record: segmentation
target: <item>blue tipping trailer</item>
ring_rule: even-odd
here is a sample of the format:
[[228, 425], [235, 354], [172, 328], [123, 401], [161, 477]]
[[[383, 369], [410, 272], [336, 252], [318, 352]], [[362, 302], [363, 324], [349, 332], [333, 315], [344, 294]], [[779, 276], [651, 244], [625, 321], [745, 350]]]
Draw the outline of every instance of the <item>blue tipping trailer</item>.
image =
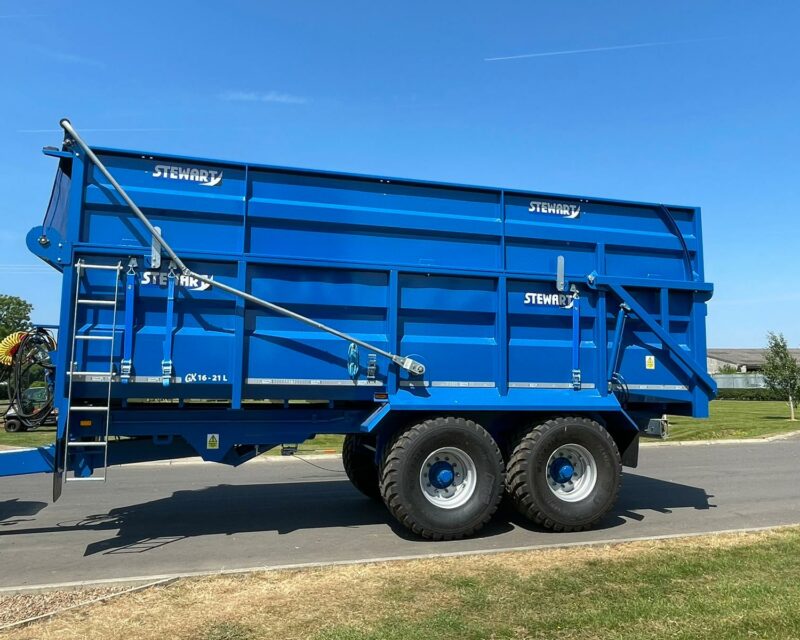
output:
[[469, 535], [489, 520], [505, 490], [524, 514], [546, 527], [566, 531], [592, 526], [614, 505], [623, 465], [636, 466], [639, 438], [664, 413], [705, 417], [716, 387], [706, 372], [705, 314], [713, 286], [704, 281], [700, 209], [279, 167], [89, 147], [66, 120], [64, 145], [44, 150], [59, 163], [45, 222], [27, 235], [30, 250], [63, 275], [59, 345], [53, 356], [53, 403], [59, 412], [57, 444], [41, 450], [0, 454], [0, 475], [52, 471], [56, 499], [64, 482], [104, 478], [108, 465], [192, 455], [236, 466], [270, 447], [303, 441], [317, 434], [346, 434], [343, 459], [350, 480], [366, 495], [382, 498], [398, 520], [422, 536], [439, 539]]

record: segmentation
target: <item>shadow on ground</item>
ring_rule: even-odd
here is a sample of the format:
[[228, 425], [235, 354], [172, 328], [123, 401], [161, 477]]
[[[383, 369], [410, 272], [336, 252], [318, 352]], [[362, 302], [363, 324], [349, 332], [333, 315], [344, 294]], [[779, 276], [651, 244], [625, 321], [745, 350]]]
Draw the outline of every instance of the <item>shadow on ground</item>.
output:
[[[629, 520], [643, 521], [648, 511], [669, 514], [674, 508], [706, 510], [717, 506], [709, 503], [711, 496], [702, 488], [662, 480], [640, 475], [624, 474], [622, 486], [616, 506], [593, 530], [602, 530], [609, 529], [623, 525]], [[515, 525], [533, 531], [558, 535], [562, 534], [541, 528], [522, 517], [508, 506], [504, 504], [504, 513]]]
[[28, 501], [13, 499], [12, 500], [0, 501], [0, 527], [18, 524], [20, 522], [29, 521], [45, 507], [47, 506], [47, 502], [35, 501]]
[[[236, 485], [223, 484], [194, 490], [175, 491], [170, 497], [113, 509], [106, 513], [91, 515], [78, 522], [63, 522], [54, 527], [0, 529], [0, 537], [12, 535], [31, 535], [61, 531], [114, 531], [113, 537], [87, 545], [84, 555], [142, 553], [188, 538], [202, 536], [274, 531], [283, 535], [299, 530], [386, 525], [405, 540], [420, 540], [395, 522], [381, 503], [364, 497], [345, 481], [311, 481], [292, 483]], [[627, 518], [641, 520], [647, 517], [640, 512], [654, 511], [668, 513], [677, 508], [707, 509], [711, 507], [704, 489], [637, 475], [626, 475], [617, 507], [599, 528], [612, 528], [624, 524]], [[535, 531], [545, 531], [530, 524], [505, 504], [496, 517], [481, 533], [481, 537], [497, 536], [518, 526]], [[38, 513], [45, 503], [19, 503], [11, 501], [0, 504], [0, 526], [5, 518]]]

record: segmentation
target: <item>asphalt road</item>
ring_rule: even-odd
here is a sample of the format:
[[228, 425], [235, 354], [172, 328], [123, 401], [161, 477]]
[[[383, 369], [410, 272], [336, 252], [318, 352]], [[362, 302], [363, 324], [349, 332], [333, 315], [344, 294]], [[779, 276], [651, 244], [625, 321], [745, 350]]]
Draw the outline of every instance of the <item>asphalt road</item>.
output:
[[323, 470], [296, 459], [249, 463], [238, 469], [208, 464], [111, 468], [108, 483], [69, 484], [58, 504], [49, 504], [50, 476], [34, 476], [0, 479], [0, 587], [19, 586], [330, 561], [345, 561], [442, 552], [467, 551], [700, 532], [800, 523], [800, 439], [764, 443], [643, 448], [639, 469], [626, 472], [617, 509], [594, 531], [561, 535], [534, 528], [508, 511], [503, 511], [479, 538], [440, 544], [416, 539], [393, 522], [382, 505], [366, 499], [348, 484], [338, 459], [314, 460]]

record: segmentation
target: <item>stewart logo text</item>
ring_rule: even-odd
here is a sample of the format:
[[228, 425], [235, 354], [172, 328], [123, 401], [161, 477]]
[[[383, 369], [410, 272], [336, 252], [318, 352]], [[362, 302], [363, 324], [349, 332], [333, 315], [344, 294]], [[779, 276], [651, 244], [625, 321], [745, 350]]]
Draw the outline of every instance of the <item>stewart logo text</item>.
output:
[[558, 215], [570, 219], [577, 218], [580, 214], [580, 205], [561, 203], [556, 203], [531, 200], [528, 211], [532, 213], [541, 213]]
[[200, 183], [202, 186], [211, 187], [221, 184], [223, 176], [223, 171], [207, 169], [201, 169], [185, 167], [173, 165], [155, 165], [152, 177], [176, 180], [185, 180]]
[[524, 295], [524, 304], [529, 305], [556, 306], [564, 308], [571, 308], [574, 300], [572, 296], [560, 293], [549, 293], [527, 292]]
[[[161, 287], [167, 287], [169, 275], [167, 272], [153, 271], [144, 271], [141, 275], [141, 285], [145, 285]], [[195, 291], [204, 291], [210, 288], [210, 284], [201, 281], [196, 278], [189, 276], [175, 274], [176, 286]], [[206, 276], [212, 279], [214, 276]]]

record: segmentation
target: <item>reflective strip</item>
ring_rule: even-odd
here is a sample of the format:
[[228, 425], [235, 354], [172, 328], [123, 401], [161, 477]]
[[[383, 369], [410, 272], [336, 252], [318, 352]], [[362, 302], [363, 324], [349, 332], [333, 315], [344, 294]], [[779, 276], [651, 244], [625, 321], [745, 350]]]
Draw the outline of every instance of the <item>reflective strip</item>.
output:
[[436, 387], [455, 387], [478, 388], [493, 388], [496, 386], [494, 382], [488, 381], [431, 381], [431, 386]]
[[[131, 382], [136, 383], [161, 383], [163, 380], [163, 376], [131, 376]], [[181, 383], [183, 379], [179, 376], [174, 376], [170, 381], [176, 383]]]
[[495, 383], [490, 381], [426, 381], [404, 380], [399, 383], [399, 387], [409, 388], [434, 387], [465, 388], [496, 388]]
[[[574, 389], [573, 384], [569, 382], [509, 382], [509, 388], [545, 389]], [[595, 389], [595, 383], [581, 383], [581, 389]]]
[[[75, 382], [108, 382], [109, 374], [99, 373], [73, 372]], [[135, 383], [162, 383], [162, 376], [131, 376], [128, 382]], [[174, 376], [173, 381], [177, 383], [181, 383], [183, 378]], [[117, 377], [115, 373], [112, 379], [116, 379]]]
[[688, 387], [684, 385], [670, 385], [648, 384], [628, 384], [624, 386], [630, 390], [663, 390], [684, 391], [688, 391]]
[[379, 380], [324, 379], [301, 379], [267, 378], [248, 378], [245, 384], [258, 385], [311, 386], [384, 386], [383, 382]]
[[[85, 373], [78, 371], [74, 372], [75, 382], [108, 382], [108, 373]], [[132, 376], [127, 380], [130, 382], [142, 384], [161, 383], [163, 377], [159, 376]], [[180, 376], [176, 376], [171, 380], [178, 383], [182, 382], [183, 380]], [[116, 379], [116, 374], [112, 377]]]
[[93, 382], [108, 382], [110, 377], [113, 377], [113, 374], [104, 373], [96, 372], [98, 373], [76, 372], [67, 373], [72, 376], [74, 381]]

